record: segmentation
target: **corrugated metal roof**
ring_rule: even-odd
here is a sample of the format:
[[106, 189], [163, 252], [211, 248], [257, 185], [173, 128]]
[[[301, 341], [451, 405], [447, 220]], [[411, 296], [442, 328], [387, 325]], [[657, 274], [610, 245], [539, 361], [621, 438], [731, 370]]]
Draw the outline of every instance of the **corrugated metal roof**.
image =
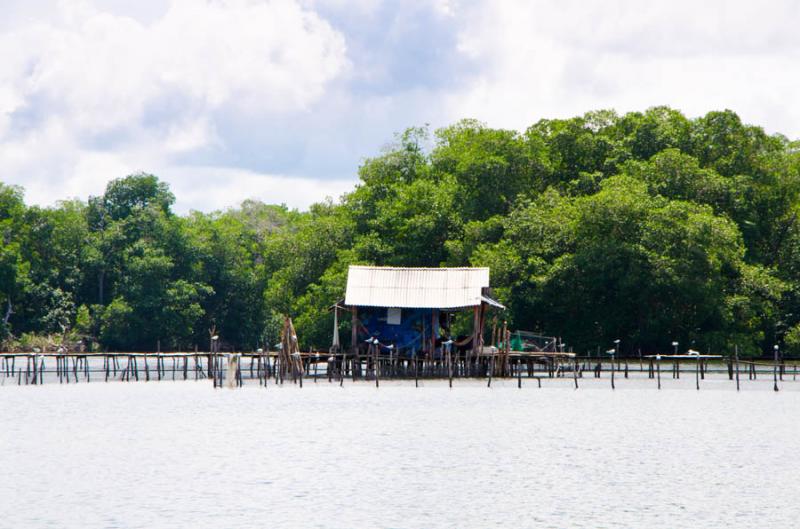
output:
[[405, 268], [358, 266], [349, 266], [345, 303], [350, 306], [366, 306], [412, 308], [455, 308], [481, 305], [482, 288], [489, 286], [489, 268]]
[[506, 308], [505, 306], [500, 303], [496, 300], [488, 296], [482, 294], [481, 298], [482, 302], [487, 304], [503, 310], [507, 309]]

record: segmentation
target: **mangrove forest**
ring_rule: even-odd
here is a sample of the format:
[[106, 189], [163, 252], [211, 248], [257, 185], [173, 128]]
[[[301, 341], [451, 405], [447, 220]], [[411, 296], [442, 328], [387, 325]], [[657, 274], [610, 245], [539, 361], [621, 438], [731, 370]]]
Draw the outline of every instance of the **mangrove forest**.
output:
[[[145, 351], [207, 349], [212, 333], [229, 349], [246, 351], [275, 344], [285, 314], [292, 317], [303, 350], [329, 348], [333, 323], [332, 305], [343, 297], [348, 265], [423, 266], [489, 266], [494, 297], [507, 307], [503, 314], [509, 327], [560, 337], [577, 353], [605, 349], [618, 338], [625, 353], [670, 352], [673, 340], [707, 353], [725, 354], [736, 345], [742, 356], [759, 356], [778, 344], [790, 354], [800, 354], [800, 142], [744, 123], [733, 111], [714, 111], [694, 119], [666, 106], [638, 112], [597, 111], [569, 119], [542, 119], [523, 132], [494, 128], [470, 119], [436, 130], [418, 126], [398, 134], [384, 149], [363, 160], [358, 170], [359, 182], [350, 193], [298, 211], [260, 197], [223, 211], [175, 214], [169, 185], [150, 174], [135, 174], [109, 181], [102, 196], [65, 200], [50, 208], [25, 204], [23, 188], [0, 184], [0, 350], [81, 343], [94, 350]], [[350, 321], [341, 321], [343, 337]]]

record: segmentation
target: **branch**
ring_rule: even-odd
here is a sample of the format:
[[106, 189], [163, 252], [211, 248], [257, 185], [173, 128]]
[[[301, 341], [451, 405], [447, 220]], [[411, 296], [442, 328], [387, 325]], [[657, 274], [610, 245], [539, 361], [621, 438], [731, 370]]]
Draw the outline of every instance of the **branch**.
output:
[[8, 298], [7, 296], [7, 307], [3, 322], [5, 324], [7, 324], [10, 317], [14, 312], [13, 313], [10, 295]]

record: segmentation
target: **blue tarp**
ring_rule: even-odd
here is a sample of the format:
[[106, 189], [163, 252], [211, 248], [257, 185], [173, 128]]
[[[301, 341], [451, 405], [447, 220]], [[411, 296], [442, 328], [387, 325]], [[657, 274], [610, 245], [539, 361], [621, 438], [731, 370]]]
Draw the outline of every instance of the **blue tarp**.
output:
[[[360, 308], [358, 314], [361, 324], [358, 334], [359, 343], [370, 337], [375, 337], [384, 345], [394, 344], [396, 349], [405, 353], [414, 350], [418, 352], [423, 349], [422, 338], [424, 329], [425, 342], [430, 340], [433, 309], [402, 309], [400, 325], [387, 324], [387, 308]], [[439, 337], [439, 324], [437, 316], [434, 326], [435, 337]], [[429, 347], [426, 342], [424, 349]]]

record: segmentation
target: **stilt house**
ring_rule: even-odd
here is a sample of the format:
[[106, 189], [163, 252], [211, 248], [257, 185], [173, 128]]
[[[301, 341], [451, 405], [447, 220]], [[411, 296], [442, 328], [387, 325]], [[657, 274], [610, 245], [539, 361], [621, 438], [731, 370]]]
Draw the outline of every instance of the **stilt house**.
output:
[[[461, 337], [457, 345], [477, 351], [483, 346], [483, 329], [487, 310], [491, 308], [504, 309], [503, 305], [490, 297], [490, 272], [488, 268], [409, 268], [362, 266], [349, 266], [345, 301], [336, 305], [337, 315], [341, 310], [350, 312], [352, 322], [351, 351], [370, 338], [376, 338], [385, 346], [392, 346], [400, 355], [423, 354], [430, 358], [440, 354], [442, 340], [459, 338], [450, 334], [450, 314], [459, 311], [472, 311], [473, 326], [471, 335]], [[338, 345], [338, 336], [334, 335], [334, 345]]]

